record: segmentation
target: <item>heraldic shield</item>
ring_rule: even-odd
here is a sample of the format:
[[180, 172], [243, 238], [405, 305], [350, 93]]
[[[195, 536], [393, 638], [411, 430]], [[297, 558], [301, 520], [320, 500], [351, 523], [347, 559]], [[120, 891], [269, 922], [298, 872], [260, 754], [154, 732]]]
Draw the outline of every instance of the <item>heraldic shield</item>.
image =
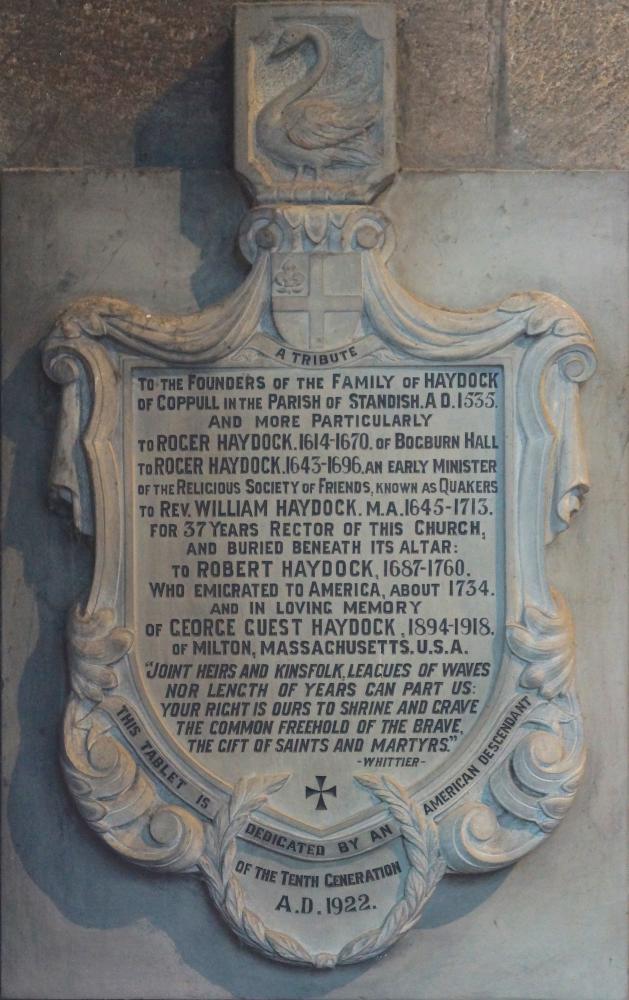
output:
[[[240, 248], [252, 267], [242, 286], [222, 301], [189, 315], [159, 315], [115, 298], [86, 298], [66, 308], [44, 345], [44, 369], [64, 388], [50, 488], [71, 505], [78, 530], [94, 539], [94, 570], [90, 593], [68, 616], [71, 689], [64, 717], [62, 762], [67, 782], [86, 823], [123, 857], [150, 870], [197, 875], [232, 931], [268, 958], [322, 969], [377, 957], [416, 924], [443, 874], [488, 872], [512, 863], [536, 846], [557, 826], [574, 797], [584, 765], [582, 723], [574, 682], [574, 632], [567, 604], [546, 579], [544, 547], [568, 525], [589, 486], [579, 416], [579, 386], [595, 368], [591, 333], [572, 308], [546, 292], [518, 293], [479, 311], [459, 312], [431, 306], [402, 289], [387, 268], [395, 234], [383, 211], [352, 199], [331, 204], [333, 164], [322, 176], [318, 203], [305, 203], [302, 187], [289, 205], [291, 174], [264, 177], [268, 204], [252, 208], [241, 225]], [[268, 4], [243, 8], [244, 52], [276, 46], [293, 8]], [[368, 38], [370, 52], [389, 51], [377, 4], [341, 4], [338, 37]], [[332, 4], [314, 17], [319, 47], [336, 31]], [[297, 5], [288, 44], [300, 46], [309, 27]], [[373, 168], [352, 167], [354, 191]]]
[[348, 344], [359, 335], [362, 312], [362, 263], [360, 254], [311, 253], [307, 254], [278, 254], [273, 256], [272, 301], [273, 320], [281, 335], [291, 346], [312, 351], [321, 351], [328, 347]]

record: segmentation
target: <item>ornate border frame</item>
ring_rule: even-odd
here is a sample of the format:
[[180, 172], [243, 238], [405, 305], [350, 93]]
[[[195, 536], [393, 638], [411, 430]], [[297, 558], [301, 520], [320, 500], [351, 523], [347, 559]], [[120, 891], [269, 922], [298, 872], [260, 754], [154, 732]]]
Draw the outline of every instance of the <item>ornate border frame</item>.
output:
[[[254, 209], [243, 222], [240, 245], [253, 266], [247, 279], [233, 295], [201, 312], [188, 315], [154, 315], [114, 298], [85, 298], [64, 311], [44, 344], [43, 361], [48, 375], [64, 387], [50, 486], [72, 504], [77, 528], [96, 537], [91, 593], [70, 614], [68, 628], [71, 692], [65, 712], [62, 761], [68, 785], [86, 822], [117, 852], [137, 864], [163, 871], [199, 873], [229, 924], [242, 937], [271, 958], [321, 967], [354, 962], [379, 954], [416, 921], [443, 872], [481, 873], [508, 865], [532, 849], [554, 829], [573, 800], [585, 763], [582, 722], [575, 690], [574, 630], [566, 602], [547, 582], [543, 547], [568, 526], [589, 487], [579, 415], [578, 388], [596, 369], [591, 334], [583, 320], [562, 301], [544, 292], [517, 293], [486, 309], [467, 313], [429, 306], [399, 287], [385, 265], [393, 245], [393, 229], [377, 208], [346, 206], [273, 206]], [[282, 786], [287, 776], [251, 776], [212, 803], [212, 820], [180, 802], [143, 769], [107, 710], [107, 702], [129, 672], [127, 659], [135, 638], [119, 617], [124, 537], [121, 474], [116, 436], [120, 405], [120, 357], [129, 355], [176, 365], [251, 364], [282, 346], [269, 309], [271, 254], [320, 251], [361, 254], [364, 292], [363, 339], [354, 343], [369, 363], [501, 363], [510, 358], [515, 389], [513, 405], [514, 448], [513, 489], [514, 530], [508, 564], [509, 615], [505, 654], [487, 723], [476, 728], [466, 754], [494, 739], [493, 761], [481, 777], [427, 819], [419, 803], [430, 798], [440, 777], [416, 794], [379, 775], [356, 776], [373, 794], [379, 820], [386, 813], [396, 821], [410, 865], [402, 897], [378, 928], [347, 943], [335, 954], [312, 954], [297, 940], [268, 928], [247, 906], [234, 869], [236, 841], [252, 811], [263, 811], [268, 797]], [[516, 702], [520, 716], [516, 726], [505, 723]]]

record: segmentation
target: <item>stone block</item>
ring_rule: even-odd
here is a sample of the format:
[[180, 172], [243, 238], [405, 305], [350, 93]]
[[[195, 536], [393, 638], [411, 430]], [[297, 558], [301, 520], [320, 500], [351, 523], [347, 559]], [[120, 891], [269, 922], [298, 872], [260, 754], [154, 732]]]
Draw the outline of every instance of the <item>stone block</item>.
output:
[[223, 166], [231, 163], [233, 110], [231, 76], [231, 26], [233, 10], [232, 0], [172, 0], [147, 0], [133, 5], [106, 0], [78, 3], [40, 2], [35, 10], [20, 0], [9, 0], [0, 15], [2, 98], [0, 102], [0, 160], [7, 165], [52, 166]]
[[504, 165], [572, 168], [624, 167], [629, 161], [629, 13], [626, 4], [600, 0], [516, 0], [507, 5], [503, 27], [505, 84], [503, 109], [499, 109], [498, 162]]
[[400, 0], [397, 5], [398, 21], [398, 136], [399, 156], [402, 167], [426, 169], [492, 165], [494, 149], [493, 108], [494, 82], [493, 71], [495, 22], [492, 3], [487, 0]]
[[396, 169], [395, 133], [396, 35], [394, 8], [381, 3], [339, 4], [274, 4], [244, 3], [237, 5], [235, 35], [236, 140], [235, 169], [258, 201], [341, 202], [368, 202], [391, 181]]

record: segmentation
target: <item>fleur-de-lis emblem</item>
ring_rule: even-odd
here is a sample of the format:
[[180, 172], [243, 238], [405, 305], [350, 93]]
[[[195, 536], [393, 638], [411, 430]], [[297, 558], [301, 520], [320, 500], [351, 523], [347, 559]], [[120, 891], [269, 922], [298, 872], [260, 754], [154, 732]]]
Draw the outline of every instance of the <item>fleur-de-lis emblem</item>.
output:
[[283, 294], [303, 294], [305, 287], [306, 275], [299, 270], [294, 262], [289, 259], [285, 261], [280, 270], [274, 278], [274, 282], [277, 287], [278, 293]]

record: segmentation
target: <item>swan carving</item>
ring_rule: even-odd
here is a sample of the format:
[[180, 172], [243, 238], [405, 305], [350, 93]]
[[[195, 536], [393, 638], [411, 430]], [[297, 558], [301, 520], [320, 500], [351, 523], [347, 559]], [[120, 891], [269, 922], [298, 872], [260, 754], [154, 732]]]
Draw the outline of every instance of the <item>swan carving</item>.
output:
[[316, 56], [315, 63], [305, 75], [268, 102], [259, 113], [256, 124], [257, 141], [266, 154], [282, 165], [294, 168], [296, 180], [303, 178], [306, 169], [313, 171], [316, 180], [323, 169], [340, 166], [364, 168], [376, 162], [377, 152], [368, 131], [378, 119], [380, 108], [379, 102], [365, 100], [365, 95], [347, 99], [350, 83], [344, 96], [336, 94], [322, 94], [307, 96], [325, 73], [330, 61], [330, 43], [325, 32], [312, 24], [296, 23], [283, 32], [269, 58], [277, 59], [297, 50], [308, 40], [314, 45]]

